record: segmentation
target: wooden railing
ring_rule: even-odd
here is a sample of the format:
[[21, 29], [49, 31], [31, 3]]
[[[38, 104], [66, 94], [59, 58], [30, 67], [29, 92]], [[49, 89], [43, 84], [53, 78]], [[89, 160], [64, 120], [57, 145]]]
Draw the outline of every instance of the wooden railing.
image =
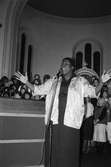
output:
[[44, 111], [44, 102], [40, 101], [31, 100], [13, 99], [4, 98], [0, 98], [0, 167], [15, 167], [39, 165], [40, 162], [42, 158], [43, 153], [44, 139], [45, 128], [44, 121], [45, 112]]

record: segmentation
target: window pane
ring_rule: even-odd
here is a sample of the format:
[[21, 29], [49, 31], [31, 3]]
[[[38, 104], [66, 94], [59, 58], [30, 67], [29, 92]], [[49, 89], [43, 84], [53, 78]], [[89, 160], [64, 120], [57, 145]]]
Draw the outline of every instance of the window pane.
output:
[[89, 43], [88, 42], [85, 46], [85, 60], [88, 68], [91, 68], [91, 44]]
[[23, 33], [21, 37], [21, 46], [20, 59], [20, 66], [19, 70], [22, 74], [23, 72], [24, 66], [25, 52], [25, 47], [26, 39], [26, 35]]
[[100, 53], [101, 52], [97, 51], [95, 53], [94, 51], [93, 58], [93, 68], [97, 73], [100, 77]]
[[80, 68], [82, 68], [82, 64], [83, 56], [82, 52], [77, 52], [76, 55], [76, 70]]
[[32, 56], [32, 45], [29, 45], [28, 48], [28, 59], [27, 68], [27, 72], [29, 80], [30, 82], [31, 78], [31, 70]]

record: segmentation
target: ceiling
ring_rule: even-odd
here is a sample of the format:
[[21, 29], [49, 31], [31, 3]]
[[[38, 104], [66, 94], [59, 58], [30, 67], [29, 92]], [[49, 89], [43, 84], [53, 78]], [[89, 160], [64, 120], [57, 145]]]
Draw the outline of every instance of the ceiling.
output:
[[63, 17], [80, 18], [97, 17], [105, 16], [107, 15], [111, 15], [111, 1], [109, 0], [28, 0], [28, 5], [29, 5], [34, 8], [38, 10], [49, 14]]

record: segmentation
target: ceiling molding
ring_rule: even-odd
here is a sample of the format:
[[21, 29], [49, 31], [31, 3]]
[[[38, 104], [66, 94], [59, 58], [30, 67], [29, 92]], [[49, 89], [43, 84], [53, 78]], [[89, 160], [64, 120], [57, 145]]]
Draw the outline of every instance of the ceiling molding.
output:
[[83, 0], [85, 1], [77, 0], [52, 0], [54, 1], [50, 0], [45, 1], [43, 0], [28, 0], [28, 4], [37, 10], [44, 12], [48, 14], [62, 17], [75, 18], [85, 18], [100, 17], [104, 16], [111, 15], [111, 13], [110, 0], [107, 1], [103, 0]]
[[27, 4], [25, 7], [29, 9], [28, 10], [32, 9], [35, 13], [37, 16], [38, 17], [44, 20], [44, 19], [50, 22], [50, 21], [56, 23], [67, 24], [65, 23], [72, 24], [77, 24], [75, 25], [79, 24], [77, 25], [82, 24], [96, 24], [101, 23], [99, 24], [106, 23], [111, 23], [111, 15], [99, 17], [87, 18], [70, 18], [58, 16], [53, 16], [55, 15], [48, 14], [42, 11], [37, 10], [33, 8]]

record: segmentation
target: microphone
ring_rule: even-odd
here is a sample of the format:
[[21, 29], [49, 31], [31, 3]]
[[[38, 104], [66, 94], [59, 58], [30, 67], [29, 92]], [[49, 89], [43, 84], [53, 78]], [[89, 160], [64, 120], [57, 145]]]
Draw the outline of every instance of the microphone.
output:
[[62, 69], [59, 69], [58, 73], [56, 75], [58, 79], [62, 74]]

